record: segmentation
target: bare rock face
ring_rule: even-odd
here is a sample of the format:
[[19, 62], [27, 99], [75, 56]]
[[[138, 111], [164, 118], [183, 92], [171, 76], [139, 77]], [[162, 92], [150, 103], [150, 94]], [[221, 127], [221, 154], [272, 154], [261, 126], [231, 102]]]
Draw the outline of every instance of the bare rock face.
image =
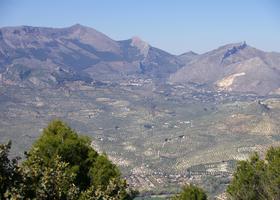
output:
[[148, 43], [146, 42], [145, 42], [138, 37], [133, 37], [131, 40], [131, 46], [136, 47], [141, 53], [145, 58], [148, 55], [150, 47]]

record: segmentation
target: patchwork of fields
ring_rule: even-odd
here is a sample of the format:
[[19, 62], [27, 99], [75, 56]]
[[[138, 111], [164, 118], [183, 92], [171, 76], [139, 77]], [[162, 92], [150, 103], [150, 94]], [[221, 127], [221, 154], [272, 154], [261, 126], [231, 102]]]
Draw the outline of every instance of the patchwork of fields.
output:
[[[246, 159], [253, 151], [262, 152], [270, 145], [279, 145], [280, 101], [277, 97], [271, 97], [263, 98], [252, 95], [236, 95], [183, 85], [164, 85], [164, 87], [157, 86], [151, 81], [135, 80], [133, 85], [130, 81], [124, 81], [118, 85], [109, 83], [102, 85], [88, 85], [75, 82], [70, 85], [54, 89], [38, 89], [15, 86], [0, 88], [0, 119], [0, 128], [1, 142], [13, 141], [13, 152], [19, 152], [22, 157], [24, 151], [28, 149], [32, 143], [51, 119], [60, 118], [68, 123], [80, 133], [90, 136], [93, 140], [92, 146], [100, 152], [106, 152], [110, 159], [119, 166], [130, 184], [141, 191], [159, 193], [176, 191], [178, 185], [188, 182], [197, 182], [214, 179], [223, 180], [226, 185], [233, 171], [236, 160]], [[219, 188], [210, 192], [216, 193], [223, 189]]]

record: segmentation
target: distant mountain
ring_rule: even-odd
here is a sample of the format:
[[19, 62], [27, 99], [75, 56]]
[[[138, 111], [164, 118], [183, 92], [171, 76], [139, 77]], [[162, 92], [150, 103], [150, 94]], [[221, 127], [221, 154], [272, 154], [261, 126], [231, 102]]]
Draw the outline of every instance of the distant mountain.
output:
[[190, 51], [185, 53], [184, 53], [178, 56], [179, 59], [185, 64], [186, 64], [193, 60], [199, 56], [200, 55], [192, 51]]
[[280, 53], [267, 53], [252, 47], [248, 45], [245, 43], [230, 44], [198, 56], [186, 64], [186, 65], [170, 76], [169, 80], [173, 83], [191, 83], [205, 84], [213, 87], [219, 90], [238, 92], [246, 92], [255, 93], [259, 95], [265, 95], [276, 92], [280, 87]]
[[18, 84], [17, 82], [28, 84], [43, 85], [54, 85], [62, 83], [66, 81], [79, 81], [90, 82], [96, 80], [111, 80], [124, 78], [130, 75], [139, 75], [159, 79], [165, 79], [172, 73], [176, 72], [182, 64], [177, 57], [151, 46], [137, 37], [123, 41], [115, 41], [103, 34], [91, 28], [77, 24], [67, 28], [47, 28], [26, 26], [16, 27], [6, 27], [0, 29], [0, 80], [8, 84]]
[[137, 37], [121, 41], [116, 41], [94, 29], [77, 24], [70, 27], [64, 28], [51, 28], [24, 26], [16, 27], [5, 27], [0, 29], [0, 83], [10, 85], [24, 85], [32, 87], [36, 86], [45, 87], [55, 87], [67, 82], [80, 81], [86, 83], [91, 83], [97, 81], [115, 81], [132, 78], [149, 78], [156, 82], [161, 83], [170, 82], [174, 84], [182, 84], [195, 83], [212, 87], [217, 90], [223, 90], [229, 92], [236, 92], [255, 93], [259, 95], [265, 95], [273, 93], [280, 93], [280, 53], [269, 53], [253, 48], [245, 43], [229, 44], [209, 52], [199, 55], [191, 51], [178, 56], [170, 54], [164, 51], [154, 47]]

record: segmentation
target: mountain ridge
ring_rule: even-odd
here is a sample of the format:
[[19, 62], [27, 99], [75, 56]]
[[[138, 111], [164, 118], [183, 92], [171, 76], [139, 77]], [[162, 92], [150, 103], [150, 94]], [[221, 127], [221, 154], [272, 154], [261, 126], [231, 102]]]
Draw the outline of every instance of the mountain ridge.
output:
[[[280, 54], [267, 52], [262, 51], [248, 45], [245, 43], [238, 43], [228, 44], [200, 55], [196, 58], [170, 76], [169, 80], [173, 83], [185, 83], [192, 82], [200, 84], [207, 84], [219, 90], [223, 90], [229, 92], [233, 91], [238, 92], [250, 92], [262, 95], [267, 95], [280, 86], [280, 79], [274, 74], [279, 74], [280, 66], [279, 60]], [[227, 87], [223, 84], [219, 84], [219, 82], [225, 80], [226, 78], [231, 79], [231, 84], [227, 85], [233, 87]], [[240, 79], [244, 79], [242, 81], [235, 81]], [[249, 62], [253, 60], [256, 62]], [[242, 77], [238, 75], [243, 74]], [[222, 85], [223, 87], [218, 87]]]
[[173, 55], [165, 51], [152, 46], [136, 36], [129, 39], [120, 41], [114, 40], [93, 28], [77, 24], [69, 27], [63, 28], [37, 27], [29, 26], [7, 27], [0, 28], [0, 68], [1, 80], [7, 80], [3, 82], [17, 84], [28, 81], [31, 83], [39, 83], [42, 85], [53, 85], [67, 81], [83, 81], [89, 83], [93, 81], [115, 81], [133, 76], [144, 78], [151, 78], [155, 81], [161, 83], [186, 84], [191, 83], [204, 84], [218, 91], [222, 90], [228, 92], [254, 93], [258, 95], [265, 95], [272, 94], [280, 90], [280, 81], [278, 77], [280, 73], [280, 53], [274, 52], [265, 52], [252, 47], [245, 42], [228, 44], [202, 54], [197, 54], [191, 51], [180, 55]]

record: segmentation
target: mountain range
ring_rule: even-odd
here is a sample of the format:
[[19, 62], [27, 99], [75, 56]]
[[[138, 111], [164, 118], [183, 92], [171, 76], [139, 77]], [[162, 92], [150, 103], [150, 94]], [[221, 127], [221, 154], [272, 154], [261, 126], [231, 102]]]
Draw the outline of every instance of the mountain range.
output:
[[200, 55], [193, 52], [188, 52], [181, 55], [174, 55], [150, 45], [137, 37], [121, 41], [116, 41], [92, 28], [77, 24], [66, 28], [51, 28], [24, 26], [14, 27], [5, 27], [0, 29], [0, 80], [3, 85], [23, 85], [33, 87], [55, 87], [70, 81], [80, 81], [88, 84], [99, 81], [116, 81], [132, 77], [141, 78], [150, 78], [157, 83], [180, 84], [196, 84], [220, 91], [243, 93], [250, 93], [261, 95], [276, 94], [280, 93], [280, 53], [262, 51], [248, 45], [244, 42], [226, 45]]
[[[223, 191], [232, 176], [236, 161], [246, 159], [253, 152], [262, 152], [269, 146], [280, 145], [280, 97], [280, 53], [258, 50], [244, 42], [228, 44], [202, 54], [189, 51], [179, 55], [174, 55], [152, 46], [138, 37], [117, 41], [91, 28], [77, 24], [67, 28], [50, 28], [25, 26], [0, 28], [0, 143], [13, 142], [13, 155], [24, 157], [24, 151], [28, 150], [50, 120], [57, 118], [64, 120], [80, 133], [89, 136], [92, 140], [92, 146], [100, 153], [105, 152], [114, 163], [118, 165], [130, 185], [142, 191], [169, 192], [177, 188], [188, 180], [196, 183], [215, 186], [209, 190], [213, 195]], [[212, 182], [221, 183], [218, 188]]]

